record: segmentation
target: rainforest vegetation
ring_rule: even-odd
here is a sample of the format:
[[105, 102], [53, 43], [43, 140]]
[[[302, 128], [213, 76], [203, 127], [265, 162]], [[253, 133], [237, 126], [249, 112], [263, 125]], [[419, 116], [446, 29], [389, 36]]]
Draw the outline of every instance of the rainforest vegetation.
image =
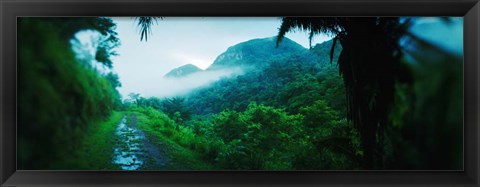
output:
[[[90, 62], [94, 61], [110, 70], [116, 63], [112, 59], [121, 43], [116, 31], [116, 23], [110, 18], [99, 17], [45, 18], [25, 18], [18, 18], [17, 164], [19, 170], [54, 169], [79, 170], [361, 170], [365, 169], [406, 170], [430, 169], [463, 170], [463, 57], [448, 51], [409, 32], [409, 27], [415, 18], [373, 17], [357, 18], [343, 17], [335, 18], [283, 17], [277, 36], [251, 39], [230, 47], [204, 70], [190, 64], [170, 70], [164, 77], [173, 80], [197, 74], [236, 68], [241, 70], [211, 83], [171, 97], [144, 97], [139, 91], [122, 96], [117, 89], [122, 86], [118, 73], [101, 71]], [[333, 39], [305, 48], [284, 35], [295, 30], [305, 31], [312, 37], [321, 33], [330, 35]], [[72, 47], [77, 41], [75, 34], [86, 29], [100, 33], [94, 55], [88, 55], [85, 49]], [[140, 17], [136, 19], [140, 29], [139, 40], [147, 40], [152, 30], [150, 26], [161, 18]], [[443, 19], [444, 24], [449, 24], [449, 19]]]

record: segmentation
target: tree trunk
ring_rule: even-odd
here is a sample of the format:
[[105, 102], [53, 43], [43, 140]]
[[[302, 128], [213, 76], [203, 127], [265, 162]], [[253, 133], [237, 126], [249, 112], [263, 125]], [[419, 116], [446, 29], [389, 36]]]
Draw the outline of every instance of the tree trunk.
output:
[[340, 66], [344, 79], [347, 92], [347, 99], [349, 103], [349, 119], [353, 121], [361, 136], [361, 145], [364, 152], [363, 163], [364, 169], [379, 169], [383, 168], [383, 128], [386, 124], [387, 120], [389, 107], [393, 99], [394, 83], [395, 76], [393, 67], [399, 63], [395, 53], [398, 40], [392, 41], [387, 30], [379, 26], [377, 18], [354, 18], [348, 25], [347, 35], [340, 40], [343, 48], [344, 57], [342, 63], [346, 63]]

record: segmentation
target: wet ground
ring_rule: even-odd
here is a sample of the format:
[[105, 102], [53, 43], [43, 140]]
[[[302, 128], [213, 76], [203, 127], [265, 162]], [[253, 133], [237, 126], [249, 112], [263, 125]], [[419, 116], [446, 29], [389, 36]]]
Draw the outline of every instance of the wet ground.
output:
[[139, 130], [136, 126], [137, 121], [136, 116], [132, 115], [133, 116], [125, 116], [121, 121], [118, 126], [116, 130], [117, 140], [117, 144], [114, 148], [114, 155], [112, 159], [112, 163], [119, 165], [122, 170], [160, 170], [164, 168], [168, 160], [165, 156], [164, 152], [150, 142], [143, 131]]

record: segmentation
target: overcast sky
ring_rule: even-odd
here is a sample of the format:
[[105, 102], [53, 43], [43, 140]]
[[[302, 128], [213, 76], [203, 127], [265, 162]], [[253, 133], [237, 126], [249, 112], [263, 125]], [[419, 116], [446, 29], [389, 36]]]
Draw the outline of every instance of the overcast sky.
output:
[[[280, 18], [198, 18], [190, 18], [186, 17], [178, 18], [167, 17], [162, 20], [152, 27], [152, 34], [148, 38], [148, 42], [140, 41], [140, 36], [139, 31], [134, 18], [121, 17], [123, 18], [112, 18], [117, 25], [116, 30], [121, 41], [121, 45], [117, 50], [120, 55], [112, 58], [114, 63], [114, 69], [119, 75], [122, 86], [119, 90], [124, 97], [133, 92], [138, 92], [145, 96], [164, 96], [159, 93], [172, 86], [172, 84], [165, 84], [162, 76], [173, 69], [186, 64], [193, 64], [202, 69], [206, 69], [214, 61], [217, 56], [226, 51], [228, 47], [252, 39], [276, 36], [281, 22]], [[308, 35], [304, 32], [296, 32], [294, 33], [288, 33], [286, 36], [307, 48], [309, 47]], [[331, 38], [322, 35], [315, 37], [312, 45], [322, 42]]]
[[[117, 31], [121, 44], [117, 51], [121, 55], [113, 57], [113, 71], [118, 74], [122, 85], [119, 90], [123, 97], [127, 98], [128, 94], [134, 92], [139, 93], [145, 97], [155, 96], [160, 97], [171, 96], [177, 93], [186, 91], [192, 87], [216, 80], [220, 76], [224, 76], [230, 72], [211, 73], [178, 81], [167, 80], [163, 78], [166, 73], [173, 69], [186, 64], [193, 64], [202, 69], [207, 68], [214, 61], [217, 56], [226, 51], [228, 47], [252, 39], [276, 36], [281, 22], [280, 18], [246, 18], [232, 17], [226, 18], [176, 17], [167, 17], [152, 26], [152, 33], [148, 38], [148, 42], [140, 41], [140, 34], [134, 18], [122, 17], [123, 18], [112, 18], [117, 25]], [[451, 24], [446, 24], [437, 18], [417, 18], [410, 30], [416, 35], [440, 46], [453, 53], [461, 55], [463, 51], [463, 18], [454, 18]], [[308, 34], [298, 31], [293, 33], [287, 33], [287, 37], [307, 48], [309, 47]], [[330, 39], [330, 37], [320, 35], [315, 37], [312, 46]], [[83, 42], [88, 41], [85, 37], [91, 34], [84, 34]]]

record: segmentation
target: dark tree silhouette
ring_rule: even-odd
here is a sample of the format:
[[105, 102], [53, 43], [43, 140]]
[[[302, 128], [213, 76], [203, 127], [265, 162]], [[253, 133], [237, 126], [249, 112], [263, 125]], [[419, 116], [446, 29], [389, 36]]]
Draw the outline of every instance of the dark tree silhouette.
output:
[[310, 42], [315, 34], [325, 33], [334, 37], [330, 58], [332, 59], [335, 45], [338, 40], [342, 46], [338, 61], [339, 71], [343, 78], [347, 93], [348, 111], [348, 118], [360, 132], [362, 148], [364, 152], [363, 157], [363, 169], [383, 169], [384, 141], [384, 130], [387, 123], [390, 107], [393, 101], [395, 80], [403, 79], [408, 74], [404, 72], [400, 60], [402, 53], [399, 43], [400, 38], [404, 35], [408, 26], [408, 20], [401, 21], [400, 18], [388, 17], [364, 17], [360, 18], [340, 17], [336, 18], [332, 17], [284, 17], [279, 30], [277, 44], [281, 42], [287, 32], [296, 29], [308, 31]]
[[141, 40], [142, 42], [144, 37], [146, 42], [148, 39], [148, 35], [151, 35], [152, 32], [151, 27], [153, 24], [158, 22], [158, 19], [164, 19], [161, 17], [137, 17], [136, 20], [138, 23], [138, 27], [140, 27]]

